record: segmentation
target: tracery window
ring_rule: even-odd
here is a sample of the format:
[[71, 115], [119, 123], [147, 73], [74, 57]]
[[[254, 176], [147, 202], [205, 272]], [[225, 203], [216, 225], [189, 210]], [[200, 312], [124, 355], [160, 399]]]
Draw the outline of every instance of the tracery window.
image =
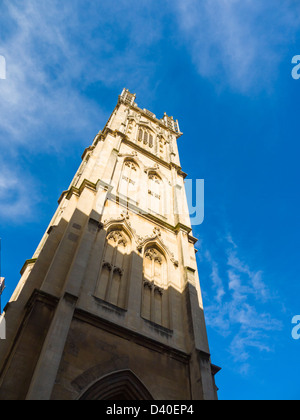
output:
[[131, 245], [129, 237], [122, 230], [114, 230], [107, 235], [101, 270], [97, 285], [96, 296], [118, 307], [125, 308], [126, 304], [126, 300], [128, 283], [128, 273], [130, 261]]
[[148, 208], [149, 210], [158, 214], [161, 214], [163, 209], [162, 210], [163, 196], [162, 198], [163, 192], [163, 184], [161, 179], [158, 175], [154, 173], [150, 173], [148, 177]]
[[166, 260], [163, 254], [157, 249], [153, 247], [146, 250], [144, 255], [143, 272], [143, 286], [142, 309], [141, 313], [143, 318], [162, 326], [169, 327], [168, 302], [166, 286], [167, 278], [167, 269]]
[[121, 177], [119, 185], [119, 193], [125, 197], [130, 198], [136, 202], [138, 201], [138, 186], [139, 172], [139, 168], [137, 164], [130, 160], [124, 162], [123, 168], [121, 173]]

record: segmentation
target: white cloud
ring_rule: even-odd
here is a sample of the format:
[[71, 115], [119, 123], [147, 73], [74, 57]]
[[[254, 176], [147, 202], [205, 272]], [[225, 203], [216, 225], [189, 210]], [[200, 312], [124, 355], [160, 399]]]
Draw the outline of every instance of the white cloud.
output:
[[[98, 97], [97, 102], [90, 99], [85, 92], [86, 88], [92, 89], [93, 85], [99, 83], [106, 87], [119, 87], [120, 91], [124, 87], [138, 89], [141, 96], [146, 90], [149, 94], [154, 91], [149, 81], [156, 66], [156, 58], [149, 55], [149, 49], [162, 38], [162, 17], [164, 13], [162, 8], [153, 9], [152, 5], [137, 3], [134, 8], [126, 0], [121, 0], [116, 4], [109, 2], [92, 2], [88, 4], [81, 0], [61, 3], [57, 0], [50, 2], [34, 0], [22, 3], [12, 0], [3, 0], [3, 20], [10, 21], [2, 31], [6, 32], [1, 46], [1, 51], [7, 63], [7, 80], [0, 84], [0, 129], [9, 135], [15, 145], [23, 144], [27, 147], [55, 148], [72, 142], [73, 134], [84, 133], [87, 127], [97, 126], [97, 132], [106, 123], [107, 115], [97, 103], [107, 102], [107, 98]], [[62, 144], [47, 135], [47, 127], [67, 133]], [[41, 143], [39, 135], [45, 137]], [[0, 145], [7, 145], [0, 139]]]
[[211, 277], [213, 284], [214, 288], [216, 291], [216, 301], [221, 304], [222, 298], [225, 294], [223, 283], [221, 278], [219, 274], [218, 264], [214, 261], [213, 260], [209, 251], [207, 250], [205, 253], [205, 257], [211, 264], [212, 268]]
[[286, 48], [294, 38], [299, 30], [300, 16], [300, 5], [292, 1], [281, 2], [276, 0], [268, 2], [249, 0], [188, 0], [183, 2], [176, 0], [174, 4], [180, 31], [200, 75], [210, 79], [220, 86], [228, 86], [240, 92], [248, 94], [259, 89], [269, 90], [278, 75], [278, 68], [285, 56]]
[[[38, 134], [45, 135], [48, 126], [55, 126], [56, 130], [63, 129], [71, 133], [77, 130], [83, 131], [91, 121], [95, 121], [96, 111], [101, 116], [100, 110], [80, 93], [79, 89], [72, 86], [75, 81], [79, 82], [80, 78], [84, 75], [84, 64], [80, 58], [80, 52], [72, 47], [65, 35], [72, 25], [72, 13], [69, 20], [64, 21], [59, 8], [46, 7], [42, 1], [38, 6], [36, 2], [31, 2], [16, 6], [14, 2], [5, 1], [5, 5], [14, 25], [14, 31], [9, 35], [1, 46], [7, 63], [7, 79], [1, 83], [0, 98], [0, 112], [1, 116], [0, 127], [13, 141], [14, 147], [25, 143], [27, 148], [39, 146], [42, 150], [55, 144], [55, 140], [47, 137], [47, 142], [41, 142]], [[1, 144], [7, 148], [13, 146], [7, 143]], [[71, 134], [65, 141], [72, 139]], [[1, 136], [5, 142], [6, 137]], [[27, 140], [31, 136], [30, 142]]]
[[262, 279], [263, 273], [262, 271], [251, 271], [248, 265], [242, 261], [237, 257], [237, 250], [228, 249], [228, 265], [235, 271], [229, 270], [229, 278], [235, 276], [235, 272], [247, 275], [249, 279], [249, 286], [246, 292], [255, 294], [259, 298], [263, 300], [268, 298], [269, 292], [267, 288]]
[[[204, 254], [206, 262], [210, 264], [212, 285], [211, 292], [206, 292], [206, 299], [205, 312], [208, 325], [222, 335], [228, 342], [227, 349], [234, 361], [239, 363], [239, 370], [243, 373], [248, 373], [250, 366], [249, 361], [254, 350], [260, 352], [269, 352], [273, 350], [270, 335], [282, 329], [282, 323], [269, 313], [270, 305], [274, 304], [274, 299], [263, 280], [263, 272], [253, 270], [239, 257], [240, 249], [230, 234], [225, 240], [225, 247], [222, 258], [214, 259], [210, 251], [206, 250]], [[225, 258], [225, 264], [221, 262]]]
[[38, 201], [35, 183], [30, 176], [24, 173], [24, 171], [13, 171], [2, 162], [0, 165], [1, 169], [0, 176], [0, 215], [1, 219], [9, 220], [15, 223], [24, 223], [24, 220], [32, 218], [32, 209]]
[[[146, 13], [135, 20], [135, 8], [131, 8], [127, 2], [120, 0], [117, 5], [107, 2], [108, 7], [98, 2], [88, 4], [84, 1], [76, 0], [62, 3], [57, 0], [50, 2], [33, 0], [21, 3], [14, 0], [3, 0], [0, 22], [4, 35], [0, 46], [7, 65], [6, 80], [0, 80], [0, 147], [3, 160], [7, 156], [6, 170], [1, 169], [2, 191], [1, 216], [6, 217], [26, 211], [29, 215], [29, 206], [34, 211], [34, 199], [29, 202], [25, 193], [26, 189], [17, 174], [22, 172], [18, 164], [18, 157], [25, 154], [33, 156], [37, 153], [55, 154], [65, 150], [80, 139], [86, 143], [93, 138], [86, 138], [88, 132], [94, 135], [105, 125], [108, 116], [104, 108], [107, 103], [107, 98], [98, 96], [94, 101], [86, 91], [92, 92], [94, 84], [99, 83], [106, 87], [129, 87], [133, 83], [147, 89], [147, 75], [155, 64], [155, 60], [143, 59], [143, 48], [135, 48], [139, 43], [149, 46], [160, 37], [160, 25], [150, 25], [147, 15], [147, 8], [140, 7], [140, 12], [145, 9]], [[118, 43], [123, 41], [122, 36], [126, 38], [126, 46], [122, 49]], [[10, 195], [13, 188], [16, 192], [14, 201]], [[103, 100], [104, 107], [100, 108]]]

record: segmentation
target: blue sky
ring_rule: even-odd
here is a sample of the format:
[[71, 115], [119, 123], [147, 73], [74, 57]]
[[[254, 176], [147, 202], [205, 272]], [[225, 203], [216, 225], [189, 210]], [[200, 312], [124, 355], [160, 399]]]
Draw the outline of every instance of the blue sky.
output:
[[291, 338], [293, 316], [300, 314], [299, 200], [299, 115], [300, 81], [292, 78], [292, 57], [300, 54], [300, 4], [291, 0], [223, 0], [123, 1], [32, 1], [2, 0], [0, 20], [0, 54], [6, 58], [7, 80], [0, 80], [0, 235], [2, 239], [2, 272], [8, 284], [1, 301], [5, 305], [20, 278], [19, 272], [25, 260], [31, 257], [55, 210], [60, 193], [67, 188], [80, 162], [81, 154], [105, 124], [124, 86], [137, 95], [137, 104], [161, 117], [164, 112], [177, 118], [184, 134], [179, 141], [181, 164], [190, 179], [205, 179], [205, 219], [202, 225], [194, 227], [194, 235], [199, 239], [197, 256], [213, 363], [223, 368], [216, 378], [220, 399], [300, 399], [300, 365], [298, 361], [300, 342]]

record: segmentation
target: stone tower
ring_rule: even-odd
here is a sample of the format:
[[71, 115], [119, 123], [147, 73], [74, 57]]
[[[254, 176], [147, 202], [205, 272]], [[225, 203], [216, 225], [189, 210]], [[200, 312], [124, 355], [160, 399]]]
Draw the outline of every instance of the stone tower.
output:
[[119, 400], [197, 400], [218, 398], [213, 375], [220, 369], [211, 364], [195, 255], [195, 239], [192, 234], [184, 186], [185, 173], [181, 170], [176, 140], [182, 135], [177, 122], [165, 114], [162, 119], [157, 119], [153, 113], [137, 106], [134, 95], [124, 89], [108, 122], [82, 156], [82, 162], [68, 190], [62, 193], [57, 210], [32, 259], [26, 261], [21, 271], [21, 279], [5, 310], [6, 340], [0, 340], [0, 399], [69, 400]]

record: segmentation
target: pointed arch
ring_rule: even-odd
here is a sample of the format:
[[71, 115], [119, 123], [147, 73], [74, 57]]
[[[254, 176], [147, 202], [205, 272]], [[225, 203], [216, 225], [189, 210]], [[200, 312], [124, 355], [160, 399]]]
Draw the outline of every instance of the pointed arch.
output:
[[124, 212], [118, 217], [112, 218], [104, 221], [104, 228], [107, 232], [107, 233], [112, 231], [113, 230], [124, 230], [124, 232], [128, 235], [131, 240], [132, 244], [136, 244], [138, 240], [138, 237], [136, 231], [132, 226], [128, 212]]
[[98, 298], [122, 309], [126, 309], [127, 305], [127, 299], [129, 283], [129, 276], [131, 264], [132, 244], [131, 238], [124, 230], [122, 225], [111, 226], [107, 233], [99, 275], [96, 286], [95, 295]]
[[151, 150], [154, 146], [154, 144], [156, 137], [156, 135], [152, 128], [148, 126], [143, 124], [139, 124], [137, 132], [137, 142], [143, 144], [143, 146], [148, 146]]
[[149, 171], [148, 174], [148, 208], [150, 211], [160, 215], [164, 214], [163, 204], [164, 202], [164, 184], [162, 179], [156, 171]]
[[125, 370], [121, 371], [117, 371], [103, 377], [90, 386], [81, 396], [78, 400], [147, 400], [151, 401], [153, 398], [149, 391], [139, 378], [130, 370]]
[[135, 159], [127, 156], [124, 160], [119, 183], [118, 192], [120, 196], [122, 196], [128, 200], [130, 199], [136, 203], [138, 202], [139, 190], [139, 182], [141, 170], [139, 165]]
[[150, 243], [145, 247], [143, 259], [143, 282], [142, 293], [141, 316], [146, 320], [158, 325], [169, 328], [170, 319], [169, 314], [168, 283], [168, 266], [165, 254], [161, 248], [155, 243]]
[[130, 226], [126, 222], [126, 218], [124, 215], [124, 219], [120, 220], [112, 220], [106, 223], [104, 226], [107, 232], [107, 238], [111, 232], [117, 232], [119, 231], [124, 233], [129, 238], [130, 242], [134, 239], [134, 236]]
[[[167, 259], [164, 250], [159, 246], [157, 242], [151, 242], [145, 247], [143, 256], [144, 264], [144, 278], [148, 281], [153, 282], [159, 288], [167, 288], [167, 273], [168, 269], [167, 264]], [[147, 264], [147, 260], [151, 262]]]
[[144, 170], [145, 173], [149, 176], [151, 174], [157, 175], [162, 181], [166, 182], [168, 181], [166, 177], [163, 174], [161, 170], [159, 165], [157, 164], [156, 164], [151, 167], [146, 167]]
[[178, 261], [176, 260], [175, 259], [174, 255], [165, 244], [162, 239], [161, 236], [161, 232], [159, 228], [155, 228], [152, 235], [151, 236], [147, 236], [143, 239], [140, 240], [137, 249], [140, 253], [144, 253], [147, 248], [152, 245], [160, 250], [165, 256], [165, 257], [169, 257], [166, 259], [169, 260], [176, 266], [178, 266]]
[[144, 122], [140, 122], [139, 124], [139, 128], [144, 129], [142, 130], [147, 130], [152, 133], [154, 134], [152, 135], [156, 135], [156, 133], [153, 127], [149, 125]]
[[122, 163], [122, 166], [126, 160], [130, 160], [136, 164], [140, 169], [142, 171], [146, 170], [145, 169], [144, 163], [142, 162], [137, 153], [138, 152], [134, 152], [130, 153], [119, 153], [118, 156], [118, 161], [119, 159]]

